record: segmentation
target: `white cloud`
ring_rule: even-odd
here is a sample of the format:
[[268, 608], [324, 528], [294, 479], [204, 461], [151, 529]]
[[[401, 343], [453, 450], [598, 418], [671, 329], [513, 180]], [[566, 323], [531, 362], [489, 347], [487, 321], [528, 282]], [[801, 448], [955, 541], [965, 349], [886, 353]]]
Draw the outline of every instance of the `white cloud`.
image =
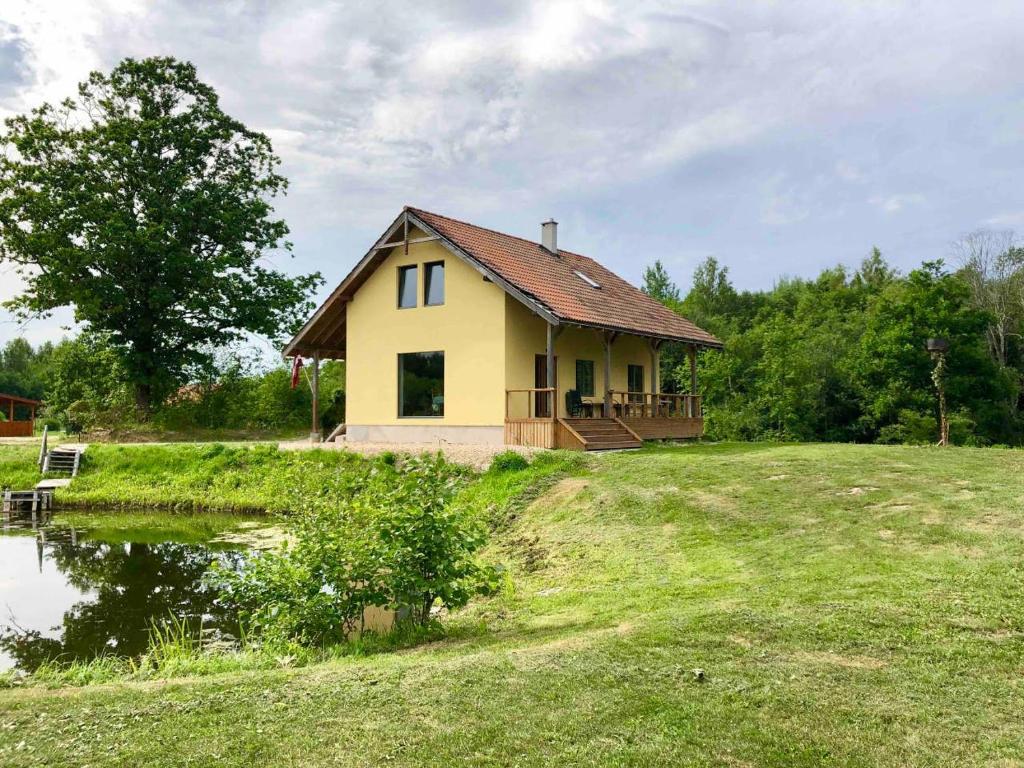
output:
[[811, 189], [794, 182], [782, 174], [777, 174], [764, 184], [762, 194], [764, 202], [760, 215], [760, 222], [772, 227], [782, 227], [798, 223], [808, 218], [812, 212], [812, 204], [810, 198]]
[[[823, 4], [814, 0], [754, 4], [688, 0], [567, 0], [338, 3], [312, 0], [216, 3], [127, 0], [7, 0], [0, 5], [0, 42], [13, 41], [18, 71], [0, 75], [0, 116], [71, 94], [90, 69], [112, 67], [121, 57], [164, 54], [194, 61], [228, 111], [272, 137], [292, 186], [279, 207], [304, 247], [295, 268], [323, 268], [332, 279], [350, 262], [336, 254], [342, 242], [364, 238], [406, 202], [442, 208], [465, 218], [492, 213], [495, 226], [528, 208], [531, 219], [576, 206], [591, 230], [615, 211], [673, 204], [677, 200], [708, 208], [701, 221], [724, 242], [744, 232], [752, 249], [761, 229], [826, 220], [839, 241], [840, 189], [863, 211], [864, 189], [919, 191], [877, 193], [869, 204], [899, 220], [933, 211], [937, 200], [955, 198], [962, 168], [943, 170], [940, 161], [992, 143], [1001, 158], [1018, 157], [1020, 113], [1011, 110], [1024, 60], [1017, 34], [1024, 23], [1024, 6], [1014, 0], [992, 0], [979, 9], [957, 1]], [[984, 120], [968, 139], [931, 112], [984, 97], [1000, 102], [1004, 111], [995, 138]], [[994, 199], [986, 210], [1014, 210], [1015, 203]], [[989, 176], [973, 188], [996, 189]], [[673, 226], [679, 218], [661, 217], [659, 226]], [[716, 241], [692, 250], [722, 250]]]
[[909, 206], [922, 205], [925, 201], [925, 197], [919, 193], [908, 193], [904, 194], [882, 195], [873, 196], [868, 202], [879, 208], [886, 213], [891, 214], [899, 213]]
[[1001, 213], [987, 218], [984, 222], [985, 225], [993, 227], [1024, 227], [1024, 210]]
[[846, 160], [839, 160], [835, 166], [835, 174], [841, 179], [850, 183], [862, 183], [865, 179], [865, 175], [857, 165]]
[[[344, 191], [347, 173], [363, 173], [367, 158], [385, 174], [402, 179], [429, 174], [436, 168], [469, 163], [492, 184], [511, 182], [554, 195], [582, 183], [606, 185], [645, 176], [729, 148], [747, 145], [788, 125], [883, 104], [915, 87], [943, 91], [974, 86], [986, 75], [985, 58], [1007, 67], [1011, 30], [997, 28], [998, 18], [1015, 15], [1011, 4], [995, 3], [989, 10], [995, 39], [978, 51], [970, 35], [950, 36], [963, 13], [956, 4], [933, 4], [926, 15], [910, 4], [854, 5], [824, 8], [811, 2], [750, 7], [708, 2], [536, 2], [489, 15], [460, 3], [420, 7], [384, 2], [371, 9], [328, 3], [271, 3], [263, 7], [143, 5], [129, 2], [18, 3], [1, 12], [28, 44], [35, 81], [23, 91], [22, 105], [67, 94], [89, 68], [109, 65], [123, 55], [161, 51], [195, 59], [237, 112], [280, 138], [298, 132], [302, 137], [279, 145], [299, 191], [306, 173], [321, 180], [313, 187], [321, 192], [325, 167], [336, 174], [332, 192]], [[525, 159], [538, 169], [558, 165], [561, 173], [529, 173]], [[942, 66], [953, 59], [972, 61], [972, 68]]]

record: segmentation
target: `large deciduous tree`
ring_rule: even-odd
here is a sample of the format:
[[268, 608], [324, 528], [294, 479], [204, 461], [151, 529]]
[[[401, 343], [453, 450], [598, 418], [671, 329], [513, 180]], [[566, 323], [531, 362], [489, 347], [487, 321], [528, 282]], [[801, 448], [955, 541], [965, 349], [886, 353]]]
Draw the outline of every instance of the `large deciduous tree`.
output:
[[1024, 250], [1016, 246], [1016, 235], [1010, 231], [979, 230], [964, 236], [953, 244], [953, 251], [960, 264], [962, 278], [970, 288], [972, 304], [991, 315], [986, 334], [992, 356], [1004, 367], [1008, 362], [1008, 345], [1010, 338], [1019, 336], [1022, 317], [1022, 293], [1024, 289]]
[[56, 107], [46, 104], [24, 115], [8, 119], [0, 136], [0, 260], [14, 263], [25, 281], [25, 290], [6, 306], [28, 317], [72, 305], [77, 320], [109, 341], [134, 389], [136, 405], [143, 415], [190, 374], [211, 364], [211, 351], [251, 333], [279, 338], [309, 309], [309, 295], [321, 281], [319, 274], [290, 278], [263, 261], [269, 252], [290, 252], [287, 224], [274, 216], [271, 200], [287, 188], [269, 139], [221, 111], [216, 91], [199, 80], [194, 65], [167, 58], [125, 59], [109, 74], [94, 72], [78, 88], [78, 96]]

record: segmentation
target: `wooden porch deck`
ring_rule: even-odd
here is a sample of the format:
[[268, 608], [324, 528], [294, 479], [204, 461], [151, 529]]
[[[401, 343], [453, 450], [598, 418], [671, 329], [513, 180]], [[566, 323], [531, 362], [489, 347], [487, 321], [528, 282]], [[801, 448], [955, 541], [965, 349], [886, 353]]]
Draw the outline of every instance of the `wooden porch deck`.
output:
[[[530, 388], [506, 391], [506, 414], [503, 441], [508, 445], [590, 451], [641, 447], [644, 440], [700, 438], [703, 434], [704, 423], [700, 395], [610, 391], [605, 402], [586, 412], [567, 417], [556, 417], [552, 402], [557, 403], [557, 388]], [[509, 396], [519, 393], [527, 396], [526, 416], [516, 417], [510, 415]]]

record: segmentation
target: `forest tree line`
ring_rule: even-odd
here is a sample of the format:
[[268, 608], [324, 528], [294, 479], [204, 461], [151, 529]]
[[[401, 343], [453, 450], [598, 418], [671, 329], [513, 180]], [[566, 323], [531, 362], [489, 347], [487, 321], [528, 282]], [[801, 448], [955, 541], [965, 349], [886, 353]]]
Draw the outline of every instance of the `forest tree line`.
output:
[[[1021, 381], [1024, 374], [1024, 252], [1010, 232], [977, 231], [954, 244], [949, 262], [930, 261], [904, 275], [890, 265], [876, 247], [855, 271], [839, 265], [825, 270], [815, 279], [785, 278], [767, 291], [737, 291], [726, 268], [710, 257], [696, 268], [690, 290], [684, 296], [659, 261], [645, 270], [643, 290], [723, 341], [724, 351], [707, 350], [699, 356], [699, 391], [704, 397], [707, 436], [716, 439], [904, 443], [928, 443], [937, 441], [937, 400], [932, 359], [926, 349], [927, 338], [944, 337], [950, 342], [945, 379], [953, 443], [972, 445], [1020, 445], [1024, 436]], [[668, 348], [662, 355], [662, 375], [666, 390], [687, 391], [689, 379], [683, 348]]]
[[[130, 432], [141, 430], [191, 433], [221, 430], [276, 434], [309, 431], [312, 393], [305, 370], [297, 386], [292, 389], [290, 369], [283, 364], [269, 367], [237, 350], [221, 350], [210, 367], [156, 405], [144, 424], [140, 423], [133, 386], [116, 351], [101, 337], [87, 332], [55, 344], [47, 342], [35, 347], [23, 338], [15, 338], [0, 349], [0, 392], [46, 401], [40, 419], [52, 428], [73, 431], [99, 431]], [[320, 367], [320, 428], [328, 431], [344, 419], [344, 363], [327, 361]]]
[[[732, 285], [727, 268], [711, 257], [698, 266], [685, 296], [659, 261], [645, 271], [643, 290], [723, 340], [724, 348], [699, 355], [698, 389], [704, 398], [707, 436], [713, 439], [906, 443], [928, 443], [937, 440], [937, 397], [926, 339], [943, 336], [950, 342], [945, 379], [953, 443], [971, 445], [1020, 445], [1024, 440], [1022, 385], [1024, 374], [1024, 252], [1009, 233], [978, 232], [957, 242], [951, 262], [933, 261], [901, 275], [876, 248], [855, 270], [836, 265], [812, 279], [782, 278], [769, 290], [739, 291]], [[0, 351], [0, 391], [46, 400], [45, 415], [53, 425], [78, 429], [129, 429], [137, 419], [134, 394], [119, 355], [99, 334], [85, 333], [76, 338], [34, 348], [22, 338], [11, 341]], [[267, 369], [223, 349], [212, 368], [158, 404], [150, 425], [157, 430], [208, 430], [299, 431], [308, 427], [311, 394], [305, 381], [292, 390], [286, 366]], [[321, 428], [332, 428], [344, 415], [344, 365], [327, 363], [321, 377]], [[684, 347], [668, 346], [662, 353], [662, 384], [667, 391], [687, 391], [690, 381]]]

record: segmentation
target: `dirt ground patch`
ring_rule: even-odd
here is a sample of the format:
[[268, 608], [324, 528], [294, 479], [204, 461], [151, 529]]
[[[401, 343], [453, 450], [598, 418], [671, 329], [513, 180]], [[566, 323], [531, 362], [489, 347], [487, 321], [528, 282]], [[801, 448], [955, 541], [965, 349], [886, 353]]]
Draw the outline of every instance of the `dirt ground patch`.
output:
[[887, 666], [887, 662], [873, 657], [860, 655], [846, 656], [831, 652], [799, 652], [793, 656], [798, 662], [817, 665], [824, 664], [856, 669], [879, 669]]

